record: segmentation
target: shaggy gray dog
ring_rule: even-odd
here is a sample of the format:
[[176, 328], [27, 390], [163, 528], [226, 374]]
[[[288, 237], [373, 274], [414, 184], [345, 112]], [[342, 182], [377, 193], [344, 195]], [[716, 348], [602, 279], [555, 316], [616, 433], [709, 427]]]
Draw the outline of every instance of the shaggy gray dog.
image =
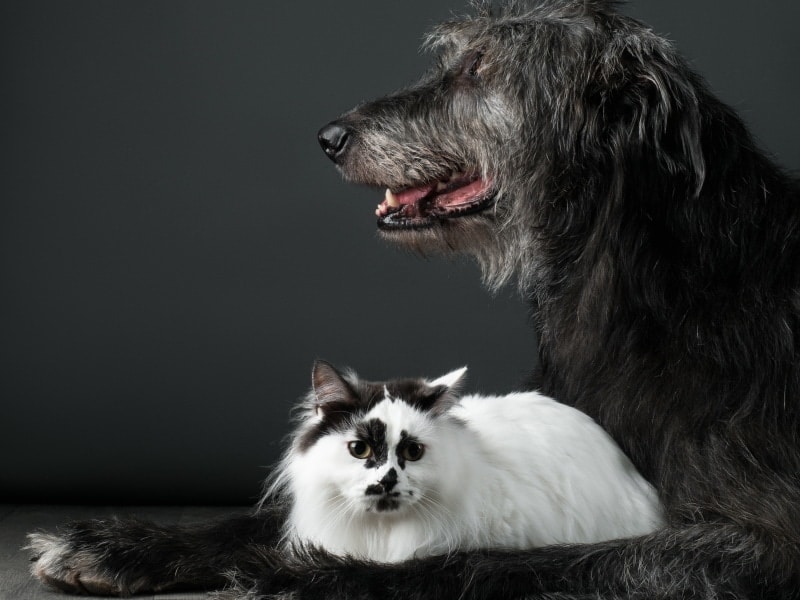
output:
[[273, 549], [283, 515], [270, 506], [228, 522], [178, 529], [128, 521], [94, 521], [70, 524], [57, 535], [34, 535], [35, 574], [66, 590], [121, 593], [224, 584], [223, 571], [239, 570], [229, 598], [357, 599], [374, 598], [405, 600], [528, 598], [796, 598], [800, 587], [800, 358], [800, 185], [759, 152], [738, 116], [718, 100], [665, 40], [600, 0], [551, 0], [528, 6], [513, 3], [494, 15], [488, 10], [440, 26], [427, 40], [439, 61], [418, 84], [347, 113], [321, 130], [319, 142], [349, 180], [388, 189], [375, 214], [385, 238], [424, 252], [462, 252], [477, 256], [492, 287], [516, 277], [534, 306], [541, 368], [535, 379], [542, 392], [582, 409], [604, 426], [658, 490], [668, 510], [668, 526], [650, 536], [586, 545], [558, 546], [522, 551], [485, 550], [383, 565], [332, 557], [310, 547], [288, 558]]
[[648, 537], [593, 545], [460, 555], [390, 568], [320, 560], [328, 568], [304, 597], [329, 598], [331, 586], [357, 597], [385, 596], [403, 598], [579, 597], [708, 598], [796, 597], [800, 580], [800, 430], [798, 334], [800, 330], [800, 186], [759, 151], [737, 114], [719, 101], [669, 44], [640, 23], [617, 14], [610, 2], [561, 0], [530, 5], [512, 4], [495, 16], [488, 11], [440, 26], [427, 40], [439, 53], [439, 64], [415, 86], [354, 109], [320, 130], [320, 144], [348, 180], [388, 189], [376, 212], [383, 237], [423, 252], [463, 252], [476, 255], [491, 286], [516, 276], [533, 305], [542, 365], [535, 382], [543, 392], [587, 412], [606, 428], [660, 492], [669, 514], [669, 527]]

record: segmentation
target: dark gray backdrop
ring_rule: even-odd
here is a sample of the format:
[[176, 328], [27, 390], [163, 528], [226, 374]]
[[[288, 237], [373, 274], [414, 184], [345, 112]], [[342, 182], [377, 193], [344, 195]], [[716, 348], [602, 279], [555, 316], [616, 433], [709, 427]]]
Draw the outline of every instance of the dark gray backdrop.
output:
[[[417, 50], [423, 31], [463, 6], [450, 0], [408, 2], [74, 1], [4, 1], [0, 7], [0, 415], [0, 500], [128, 502], [251, 502], [257, 494], [265, 466], [276, 460], [292, 402], [307, 389], [312, 359], [321, 356], [373, 378], [417, 374], [434, 375], [468, 363], [472, 390], [503, 392], [518, 387], [535, 360], [535, 340], [527, 325], [527, 310], [511, 289], [494, 297], [481, 288], [477, 269], [470, 263], [410, 257], [376, 242], [372, 212], [381, 194], [344, 184], [317, 146], [316, 129], [352, 105], [410, 83], [428, 62]], [[789, 168], [800, 167], [800, 122], [796, 115], [800, 78], [799, 5], [796, 0], [716, 2], [641, 0], [623, 8], [668, 35], [709, 79], [714, 89], [742, 112], [762, 142]]]

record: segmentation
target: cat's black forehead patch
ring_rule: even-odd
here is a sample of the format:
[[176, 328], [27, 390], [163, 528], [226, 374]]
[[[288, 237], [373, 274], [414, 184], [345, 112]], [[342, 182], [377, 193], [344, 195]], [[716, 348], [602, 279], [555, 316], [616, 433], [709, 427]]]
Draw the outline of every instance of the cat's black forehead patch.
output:
[[386, 434], [387, 428], [385, 423], [379, 419], [374, 418], [361, 422], [356, 426], [355, 433], [358, 439], [368, 443], [372, 449], [372, 456], [364, 461], [365, 468], [373, 468], [385, 464], [388, 459], [388, 445], [386, 439]]
[[387, 391], [391, 399], [404, 402], [419, 410], [428, 411], [433, 407], [437, 399], [448, 389], [444, 386], [429, 387], [422, 379], [393, 379], [385, 382], [351, 381], [348, 385], [349, 395], [344, 399], [327, 402], [322, 413], [322, 419], [306, 431], [298, 441], [298, 450], [305, 452], [325, 435], [348, 428], [366, 414], [376, 405], [385, 399]]

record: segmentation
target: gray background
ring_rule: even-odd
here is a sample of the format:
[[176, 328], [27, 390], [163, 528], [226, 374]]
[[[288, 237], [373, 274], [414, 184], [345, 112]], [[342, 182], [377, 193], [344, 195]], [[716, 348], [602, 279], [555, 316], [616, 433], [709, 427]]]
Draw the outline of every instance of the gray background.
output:
[[[316, 144], [316, 130], [350, 106], [410, 83], [429, 62], [417, 49], [424, 30], [463, 7], [452, 0], [416, 2], [65, 1], [4, 1], [0, 11], [0, 501], [246, 503], [256, 498], [265, 467], [277, 459], [291, 404], [308, 388], [311, 361], [320, 356], [373, 378], [419, 374], [434, 376], [465, 363], [470, 366], [469, 389], [503, 393], [521, 385], [537, 355], [524, 305], [510, 289], [494, 297], [481, 288], [477, 268], [472, 263], [411, 257], [375, 241], [373, 209], [381, 193], [344, 184]], [[739, 109], [764, 145], [788, 168], [800, 167], [800, 122], [796, 115], [800, 78], [800, 4], [795, 0], [716, 2], [641, 0], [623, 8], [674, 40], [724, 99]]]

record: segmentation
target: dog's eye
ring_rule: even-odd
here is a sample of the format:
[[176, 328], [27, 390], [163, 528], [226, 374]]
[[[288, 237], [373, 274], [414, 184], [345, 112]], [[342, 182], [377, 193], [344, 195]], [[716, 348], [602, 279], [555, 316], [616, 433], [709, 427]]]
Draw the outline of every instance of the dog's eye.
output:
[[423, 445], [419, 443], [413, 442], [407, 445], [403, 448], [402, 453], [403, 458], [409, 461], [417, 461], [421, 459], [424, 453], [425, 449]]
[[352, 441], [348, 443], [348, 449], [350, 453], [353, 457], [358, 459], [363, 460], [367, 459], [372, 456], [372, 448], [365, 442], [359, 440], [357, 441]]
[[483, 61], [484, 53], [482, 50], [475, 50], [468, 53], [463, 59], [461, 67], [461, 74], [465, 76], [474, 77], [478, 76]]

